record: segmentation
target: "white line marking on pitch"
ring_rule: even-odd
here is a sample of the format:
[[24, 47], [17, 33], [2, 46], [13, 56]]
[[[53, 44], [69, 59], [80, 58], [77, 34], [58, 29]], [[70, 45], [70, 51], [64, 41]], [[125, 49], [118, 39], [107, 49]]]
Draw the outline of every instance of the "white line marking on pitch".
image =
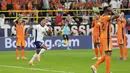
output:
[[73, 72], [67, 72], [63, 71], [51, 70], [45, 69], [33, 68], [29, 68], [17, 66], [13, 66], [5, 65], [0, 65], [0, 67], [12, 68], [19, 69], [34, 70], [41, 71], [51, 72], [60, 73], [75, 73]]

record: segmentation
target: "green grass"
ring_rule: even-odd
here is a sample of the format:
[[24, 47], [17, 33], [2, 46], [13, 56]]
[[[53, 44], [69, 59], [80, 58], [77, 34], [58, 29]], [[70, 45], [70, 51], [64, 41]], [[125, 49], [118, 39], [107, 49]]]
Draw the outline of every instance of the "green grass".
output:
[[[33, 67], [29, 65], [28, 64], [28, 63], [32, 56], [35, 52], [36, 51], [26, 51], [26, 55], [28, 59], [29, 60], [16, 60], [15, 53], [16, 52], [12, 51], [0, 52], [0, 73], [70, 73], [68, 72], [77, 73], [92, 73], [90, 66], [94, 64], [96, 61], [97, 60], [92, 60], [92, 56], [93, 57], [95, 56], [93, 50], [61, 50], [50, 50], [41, 55], [41, 61], [39, 64], [35, 59], [35, 66]], [[114, 73], [130, 73], [130, 59], [125, 61], [121, 61], [116, 59], [119, 57], [119, 50], [113, 50], [113, 53], [111, 57], [111, 71]], [[98, 67], [98, 73], [106, 73], [105, 70], [106, 70], [105, 66], [105, 62]], [[64, 71], [65, 72], [60, 72], [60, 71]], [[18, 66], [20, 68], [16, 68]], [[14, 66], [15, 66], [16, 66], [15, 69]], [[129, 55], [130, 57], [130, 54]], [[5, 66], [2, 66], [3, 65]], [[8, 66], [10, 67], [7, 67]]]

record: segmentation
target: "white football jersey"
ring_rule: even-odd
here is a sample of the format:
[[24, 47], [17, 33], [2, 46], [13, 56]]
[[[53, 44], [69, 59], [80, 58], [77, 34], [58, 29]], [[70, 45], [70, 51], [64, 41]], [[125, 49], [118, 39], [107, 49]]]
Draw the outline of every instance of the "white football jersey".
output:
[[36, 31], [34, 37], [34, 41], [38, 41], [42, 42], [44, 37], [46, 33], [49, 29], [50, 28], [45, 25], [43, 28], [40, 24], [36, 25], [33, 25], [33, 29]]

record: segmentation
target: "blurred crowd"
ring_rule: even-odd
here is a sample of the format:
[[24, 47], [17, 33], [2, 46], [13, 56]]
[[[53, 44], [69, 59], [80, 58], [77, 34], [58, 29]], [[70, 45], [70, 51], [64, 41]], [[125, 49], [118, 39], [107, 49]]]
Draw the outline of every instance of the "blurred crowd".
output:
[[[15, 10], [22, 10], [22, 12], [17, 12], [18, 14], [19, 15], [31, 17], [36, 17], [37, 13], [40, 18], [38, 18], [40, 22], [40, 19], [42, 19], [42, 17], [48, 19], [50, 21], [54, 20], [56, 24], [57, 25], [61, 25], [61, 24], [63, 21], [63, 19], [71, 24], [87, 24], [93, 20], [89, 17], [93, 15], [93, 12], [98, 12], [105, 6], [111, 5], [111, 7], [116, 9], [125, 8], [130, 8], [130, 4], [129, 0], [0, 0], [0, 7], [1, 11], [5, 11], [8, 10], [6, 11]], [[16, 17], [16, 13], [14, 12], [0, 12], [1, 14], [5, 14], [5, 17]], [[52, 11], [46, 12], [48, 11], [40, 12], [36, 11], [38, 10], [58, 10], [56, 11]], [[31, 18], [30, 22], [36, 22], [36, 18]], [[125, 14], [128, 14], [129, 12], [130, 11], [126, 11]], [[8, 23], [9, 22], [13, 19], [7, 18], [9, 19]], [[30, 12], [25, 12], [25, 10], [27, 10]], [[75, 11], [77, 10], [83, 10], [81, 11]], [[71, 11], [67, 11], [68, 10], [73, 10]], [[30, 11], [35, 10], [32, 12]], [[50, 17], [55, 16], [52, 18]], [[66, 11], [64, 11], [65, 9]], [[83, 11], [84, 10], [86, 11]], [[65, 16], [67, 17], [64, 17]]]

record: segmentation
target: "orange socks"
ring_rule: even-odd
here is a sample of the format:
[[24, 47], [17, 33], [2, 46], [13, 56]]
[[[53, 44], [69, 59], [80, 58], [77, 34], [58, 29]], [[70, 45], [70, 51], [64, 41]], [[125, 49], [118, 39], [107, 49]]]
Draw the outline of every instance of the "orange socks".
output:
[[98, 57], [98, 48], [96, 48], [94, 49], [96, 56], [97, 59]]
[[110, 73], [110, 56], [105, 55], [107, 56], [105, 56], [106, 64], [106, 73]]
[[99, 65], [105, 61], [105, 56], [104, 56], [102, 57], [101, 58], [101, 59], [97, 61], [95, 65], [93, 66], [97, 68]]
[[97, 68], [99, 65], [105, 61], [106, 61], [106, 72], [109, 73], [110, 73], [110, 56], [106, 56], [108, 55], [101, 57], [101, 59], [97, 61], [95, 65], [93, 66]]
[[19, 57], [19, 51], [20, 50], [16, 49], [16, 57]]
[[103, 50], [104, 49], [100, 48], [100, 56], [102, 57]]
[[22, 49], [22, 57], [24, 57], [24, 49]]
[[123, 58], [123, 48], [120, 48], [120, 58]]

